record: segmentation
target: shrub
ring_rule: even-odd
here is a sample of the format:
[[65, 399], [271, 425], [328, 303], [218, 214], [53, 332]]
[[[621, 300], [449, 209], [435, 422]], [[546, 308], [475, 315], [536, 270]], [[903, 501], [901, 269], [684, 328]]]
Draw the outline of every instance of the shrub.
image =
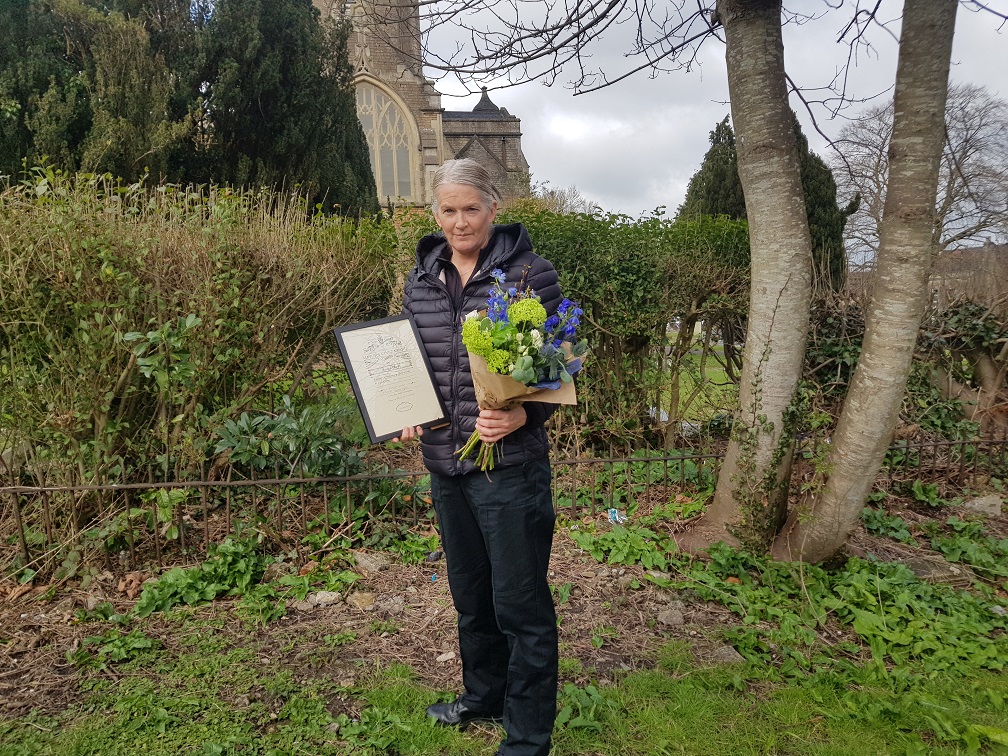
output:
[[249, 407], [271, 405], [270, 393], [282, 384], [294, 396], [333, 343], [331, 331], [337, 325], [387, 314], [399, 237], [391, 224], [311, 215], [301, 200], [268, 192], [237, 192], [224, 188], [123, 185], [106, 176], [67, 176], [48, 168], [38, 168], [25, 181], [0, 193], [0, 283], [5, 313], [0, 326], [0, 447], [30, 448], [35, 475], [55, 485], [137, 478], [151, 466], [169, 476], [201, 465], [220, 426]]
[[[690, 352], [702, 351], [699, 374], [693, 384], [702, 387], [686, 397], [693, 402], [713, 383], [709, 373], [719, 359], [726, 362], [729, 380], [738, 361], [742, 318], [747, 304], [749, 252], [746, 222], [720, 217], [674, 222], [658, 214], [637, 220], [614, 214], [552, 213], [533, 201], [517, 203], [500, 215], [501, 222], [520, 221], [527, 225], [536, 250], [556, 265], [565, 294], [579, 302], [586, 312], [581, 333], [589, 341], [591, 352], [589, 367], [579, 380], [579, 409], [607, 441], [614, 436], [621, 441], [642, 437], [653, 408], [667, 409], [669, 423], [675, 426], [689, 408], [680, 403], [679, 375], [689, 369]], [[695, 333], [702, 323], [704, 339], [696, 340]]]

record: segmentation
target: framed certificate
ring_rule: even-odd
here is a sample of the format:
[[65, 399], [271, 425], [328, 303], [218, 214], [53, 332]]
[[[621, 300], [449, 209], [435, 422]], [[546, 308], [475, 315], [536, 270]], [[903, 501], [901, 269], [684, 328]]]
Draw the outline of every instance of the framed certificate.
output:
[[434, 427], [448, 424], [447, 414], [434, 380], [433, 372], [414, 323], [408, 315], [401, 315], [341, 327], [335, 330], [336, 339], [359, 407], [372, 442], [376, 443], [397, 437], [408, 426]]

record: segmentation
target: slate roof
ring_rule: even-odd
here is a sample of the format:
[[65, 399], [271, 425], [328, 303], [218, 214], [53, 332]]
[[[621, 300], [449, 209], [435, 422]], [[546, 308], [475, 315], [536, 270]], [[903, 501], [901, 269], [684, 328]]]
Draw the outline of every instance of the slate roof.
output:
[[442, 116], [443, 120], [471, 120], [506, 121], [517, 120], [511, 115], [505, 109], [500, 108], [490, 100], [486, 87], [482, 87], [482, 98], [471, 111], [443, 111]]

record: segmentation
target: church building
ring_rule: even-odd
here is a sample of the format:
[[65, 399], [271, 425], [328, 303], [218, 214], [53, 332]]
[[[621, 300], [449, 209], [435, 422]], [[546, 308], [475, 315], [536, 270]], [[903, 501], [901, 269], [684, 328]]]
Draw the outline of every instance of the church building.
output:
[[481, 99], [472, 111], [452, 111], [443, 109], [440, 94], [422, 72], [418, 0], [383, 0], [380, 5], [371, 0], [312, 0], [324, 16], [345, 12], [354, 24], [348, 47], [355, 76], [357, 111], [367, 139], [380, 202], [384, 205], [426, 205], [432, 202], [431, 185], [433, 174], [439, 165], [450, 158], [472, 158], [488, 169], [505, 201], [529, 195], [529, 166], [522, 152], [520, 119], [494, 104], [484, 88]]

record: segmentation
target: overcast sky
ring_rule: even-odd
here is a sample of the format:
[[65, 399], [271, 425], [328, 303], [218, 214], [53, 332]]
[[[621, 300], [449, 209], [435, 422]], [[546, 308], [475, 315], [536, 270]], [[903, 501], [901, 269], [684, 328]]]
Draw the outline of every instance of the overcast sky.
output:
[[[523, 150], [531, 168], [533, 182], [546, 182], [558, 188], [571, 186], [606, 210], [638, 217], [664, 205], [672, 215], [682, 200], [688, 182], [709, 146], [708, 134], [729, 111], [723, 44], [712, 38], [701, 47], [700, 66], [690, 72], [667, 73], [651, 79], [645, 72], [599, 92], [573, 96], [562, 76], [552, 88], [535, 82], [490, 92], [494, 102], [522, 120]], [[954, 42], [951, 77], [954, 82], [979, 84], [1008, 100], [1008, 25], [999, 31], [996, 19], [987, 14], [970, 12], [960, 5]], [[790, 76], [803, 88], [828, 84], [847, 57], [847, 44], [835, 42], [850, 13], [843, 7], [803, 26], [785, 26], [785, 65]], [[895, 76], [897, 41], [878, 30], [872, 35], [874, 53], [861, 54], [849, 90], [860, 98], [886, 91], [879, 103], [888, 100]], [[829, 146], [814, 130], [801, 103], [792, 96], [792, 107], [798, 112], [813, 150], [829, 161]], [[880, 18], [890, 19], [893, 34], [898, 36], [902, 2], [883, 0]], [[611, 38], [594, 50], [597, 61], [623, 54], [619, 39]], [[442, 104], [448, 110], [470, 109], [479, 98], [444, 96]], [[843, 119], [826, 120], [823, 113], [817, 113], [822, 130], [833, 137], [843, 125]], [[822, 10], [824, 0], [797, 0], [789, 5]], [[993, 0], [987, 4], [1002, 13], [1008, 13], [1008, 0]], [[459, 92], [446, 80], [437, 84], [441, 93]]]

